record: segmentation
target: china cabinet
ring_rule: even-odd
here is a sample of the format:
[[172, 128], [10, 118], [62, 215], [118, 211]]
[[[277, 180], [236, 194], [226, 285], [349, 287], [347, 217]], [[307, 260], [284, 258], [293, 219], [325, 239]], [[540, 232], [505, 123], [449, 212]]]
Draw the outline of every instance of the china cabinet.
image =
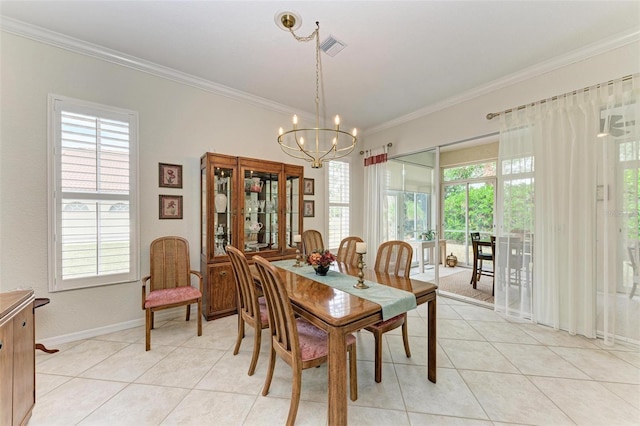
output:
[[225, 250], [227, 244], [243, 250], [249, 261], [257, 254], [270, 260], [295, 258], [296, 248], [292, 237], [302, 233], [302, 200], [303, 166], [211, 153], [206, 153], [201, 158], [201, 272], [204, 278], [203, 306], [205, 318], [210, 320], [236, 313], [236, 287], [230, 262]]

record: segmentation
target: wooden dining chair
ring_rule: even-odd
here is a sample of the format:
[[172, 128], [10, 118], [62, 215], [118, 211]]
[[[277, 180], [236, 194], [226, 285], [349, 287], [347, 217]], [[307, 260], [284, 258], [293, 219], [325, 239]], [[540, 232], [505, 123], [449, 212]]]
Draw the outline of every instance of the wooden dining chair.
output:
[[[374, 269], [377, 272], [409, 278], [410, 270], [413, 254], [413, 248], [409, 243], [396, 240], [383, 243], [378, 247]], [[382, 335], [387, 332], [402, 326], [402, 334], [405, 351], [407, 358], [411, 357], [408, 334], [407, 323], [407, 314], [403, 313], [394, 317], [367, 327], [365, 329], [373, 333], [375, 341], [375, 382], [381, 382], [382, 370]]]
[[521, 238], [517, 236], [508, 236], [504, 237], [492, 237], [494, 258], [494, 267], [496, 270], [496, 274], [494, 274], [494, 290], [492, 296], [495, 292], [495, 275], [499, 276], [501, 288], [503, 288], [507, 285], [521, 286], [524, 261], [523, 242]]
[[249, 377], [254, 374], [258, 359], [261, 345], [261, 338], [262, 330], [268, 328], [269, 324], [266, 303], [264, 297], [259, 297], [258, 290], [250, 269], [249, 264], [243, 252], [232, 246], [227, 246], [226, 251], [230, 259], [233, 271], [237, 289], [238, 319], [238, 334], [234, 350], [233, 355], [237, 355], [243, 339], [245, 335], [245, 323], [254, 329], [254, 344], [252, 357], [248, 372]]
[[[257, 255], [253, 257], [260, 279], [267, 303], [272, 341], [269, 364], [262, 395], [268, 394], [275, 366], [276, 356], [279, 355], [293, 370], [292, 394], [289, 412], [286, 425], [294, 425], [300, 400], [302, 370], [318, 366], [327, 361], [328, 351], [328, 336], [326, 332], [300, 317], [296, 318], [284, 283], [277, 269], [261, 256]], [[357, 366], [355, 337], [349, 333], [346, 337], [347, 350], [349, 355], [350, 394], [352, 401], [357, 400]], [[329, 368], [341, 368], [333, 365]]]
[[481, 239], [480, 232], [471, 232], [470, 234], [472, 245], [473, 256], [477, 258], [477, 270], [472, 272], [476, 274], [475, 279], [472, 277], [470, 284], [472, 284], [474, 289], [476, 286], [476, 282], [480, 280], [481, 275], [494, 277], [494, 273], [495, 265], [492, 266], [492, 269], [487, 269], [483, 267], [483, 261], [489, 261], [494, 262], [494, 248], [485, 250], [484, 251], [483, 247], [478, 245], [478, 243]]
[[[159, 310], [167, 309], [186, 305], [186, 321], [189, 321], [191, 304], [196, 302], [198, 311], [197, 320], [197, 335], [202, 336], [202, 306], [203, 278], [199, 271], [190, 270], [189, 246], [186, 239], [175, 236], [169, 236], [156, 239], [150, 244], [150, 275], [142, 277], [142, 308], [146, 313], [145, 319], [146, 331], [146, 351], [150, 351], [150, 343], [151, 331], [154, 327], [154, 313]], [[199, 278], [199, 288], [191, 287], [191, 274]], [[148, 295], [146, 289], [146, 284], [150, 282]]]
[[303, 250], [306, 257], [314, 251], [321, 251], [325, 249], [321, 232], [311, 229], [303, 232], [302, 236]]
[[356, 243], [363, 242], [362, 238], [355, 236], [350, 236], [343, 239], [340, 244], [337, 254], [337, 261], [343, 263], [354, 266], [357, 266], [359, 258], [359, 256], [356, 252]]

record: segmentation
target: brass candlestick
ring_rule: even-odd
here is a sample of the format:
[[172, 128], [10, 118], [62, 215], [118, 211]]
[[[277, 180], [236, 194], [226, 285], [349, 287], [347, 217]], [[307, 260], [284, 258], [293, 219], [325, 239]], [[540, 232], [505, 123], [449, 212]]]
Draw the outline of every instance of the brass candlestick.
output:
[[300, 243], [296, 243], [296, 248], [297, 246], [296, 253], [296, 263], [292, 266], [297, 267], [302, 267], [302, 265], [300, 262]]
[[358, 265], [357, 266], [359, 270], [358, 275], [358, 282], [352, 287], [359, 289], [366, 289], [370, 287], [364, 283], [364, 274], [363, 270], [364, 266], [363, 253], [359, 253]]

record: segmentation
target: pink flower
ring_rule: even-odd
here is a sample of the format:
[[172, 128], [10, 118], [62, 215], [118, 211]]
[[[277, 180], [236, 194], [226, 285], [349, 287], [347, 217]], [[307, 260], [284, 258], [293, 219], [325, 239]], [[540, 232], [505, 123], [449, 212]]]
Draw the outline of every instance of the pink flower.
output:
[[307, 259], [307, 263], [313, 266], [320, 266], [324, 267], [328, 266], [336, 260], [336, 257], [328, 250], [317, 251], [317, 250], [308, 255]]

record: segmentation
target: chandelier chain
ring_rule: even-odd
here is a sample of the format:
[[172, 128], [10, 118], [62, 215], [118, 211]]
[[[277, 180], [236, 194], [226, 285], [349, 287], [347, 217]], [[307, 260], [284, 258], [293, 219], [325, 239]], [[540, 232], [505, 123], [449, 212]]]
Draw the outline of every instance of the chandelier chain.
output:
[[300, 36], [296, 35], [292, 28], [288, 28], [289, 31], [296, 40], [302, 42], [309, 42], [315, 38], [316, 42], [316, 94], [315, 98], [316, 110], [316, 126], [320, 127], [319, 126], [319, 101], [320, 103], [319, 95], [320, 55], [320, 45], [319, 26], [319, 22], [316, 22], [316, 28], [310, 35], [306, 36]]
[[[287, 23], [283, 22], [295, 40], [302, 42], [309, 42], [316, 38], [316, 79], [315, 110], [316, 128], [301, 128], [297, 126], [298, 120], [297, 114], [293, 118], [293, 129], [285, 132], [281, 127], [279, 131], [278, 142], [285, 153], [293, 157], [302, 159], [311, 163], [312, 168], [322, 168], [322, 162], [346, 156], [353, 151], [357, 140], [355, 127], [352, 133], [341, 130], [339, 116], [335, 116], [335, 128], [320, 128], [320, 106], [321, 64], [321, 55], [319, 29], [319, 22], [316, 22], [316, 28], [309, 36], [299, 36], [295, 34], [292, 28], [296, 21]], [[305, 140], [307, 135], [311, 136], [308, 141], [316, 143], [314, 148], [308, 148]], [[327, 145], [321, 145], [321, 139], [324, 143], [332, 139]], [[346, 136], [346, 143], [342, 142]]]

